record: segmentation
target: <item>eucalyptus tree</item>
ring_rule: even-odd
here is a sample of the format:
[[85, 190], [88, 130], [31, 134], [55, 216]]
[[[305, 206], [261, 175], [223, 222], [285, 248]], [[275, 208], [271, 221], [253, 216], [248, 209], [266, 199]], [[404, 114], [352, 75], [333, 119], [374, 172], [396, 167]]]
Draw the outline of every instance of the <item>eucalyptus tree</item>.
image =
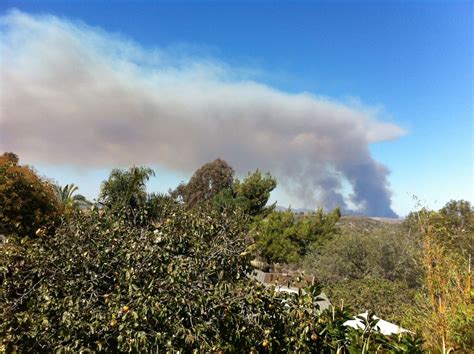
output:
[[231, 191], [234, 179], [234, 169], [224, 160], [219, 158], [202, 166], [194, 173], [188, 183], [181, 183], [175, 190], [170, 191], [170, 195], [177, 200], [184, 203], [187, 208], [191, 208], [197, 205], [201, 205], [211, 201], [222, 191], [227, 189]]

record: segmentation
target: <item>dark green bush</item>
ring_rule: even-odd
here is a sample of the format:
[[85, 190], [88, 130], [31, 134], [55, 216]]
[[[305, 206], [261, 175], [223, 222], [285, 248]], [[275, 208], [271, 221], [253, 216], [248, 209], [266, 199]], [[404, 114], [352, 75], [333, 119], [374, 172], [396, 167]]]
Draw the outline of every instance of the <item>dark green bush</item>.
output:
[[302, 216], [298, 216], [290, 210], [282, 212], [276, 211], [271, 213], [264, 219], [255, 224], [252, 234], [256, 242], [256, 248], [259, 255], [270, 263], [296, 263], [301, 261], [308, 251], [313, 245], [321, 243], [330, 238], [336, 231], [336, 223], [340, 216], [340, 210], [336, 209], [329, 213], [325, 213], [321, 208], [315, 213]]
[[351, 316], [346, 310], [335, 310], [318, 315], [314, 301], [319, 288], [307, 289], [306, 295], [292, 296], [274, 292], [247, 278], [249, 258], [245, 222], [236, 215], [178, 211], [155, 229], [135, 227], [114, 213], [93, 210], [88, 215], [77, 213], [64, 222], [53, 237], [23, 241], [10, 236], [0, 252], [0, 327], [1, 349], [8, 352], [71, 351], [129, 351], [144, 352], [173, 350], [196, 351], [261, 352], [267, 351], [288, 352], [322, 352], [337, 351], [346, 353], [379, 348], [413, 350], [419, 346], [408, 337], [386, 338], [370, 331], [362, 332], [349, 329], [341, 325]]
[[393, 282], [387, 279], [366, 277], [361, 279], [347, 280], [325, 287], [325, 292], [331, 300], [333, 304], [343, 304], [350, 307], [357, 313], [361, 313], [367, 311], [373, 311], [377, 316], [386, 320], [398, 323], [402, 322], [407, 310], [413, 306], [415, 302], [415, 290], [410, 288], [404, 283], [397, 281]]

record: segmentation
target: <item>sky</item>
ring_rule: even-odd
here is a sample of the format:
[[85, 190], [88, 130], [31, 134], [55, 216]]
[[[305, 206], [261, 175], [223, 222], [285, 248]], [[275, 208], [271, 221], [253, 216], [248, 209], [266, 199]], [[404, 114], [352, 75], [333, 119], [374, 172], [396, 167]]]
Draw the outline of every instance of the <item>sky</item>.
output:
[[220, 156], [233, 165], [240, 178], [257, 168], [273, 173], [280, 183], [272, 198], [278, 205], [309, 208], [342, 206], [343, 210], [376, 216], [404, 216], [416, 207], [415, 195], [426, 207], [438, 209], [451, 199], [466, 199], [474, 203], [473, 4], [469, 2], [381, 2], [247, 2], [184, 2], [116, 1], [113, 6], [107, 1], [7, 1], [0, 2], [0, 150], [17, 152], [23, 162], [33, 165], [39, 172], [63, 185], [74, 182], [88, 198], [96, 198], [100, 185], [113, 167], [126, 167], [135, 164], [152, 166], [158, 175], [148, 184], [149, 190], [165, 192], [189, 178], [197, 167]]

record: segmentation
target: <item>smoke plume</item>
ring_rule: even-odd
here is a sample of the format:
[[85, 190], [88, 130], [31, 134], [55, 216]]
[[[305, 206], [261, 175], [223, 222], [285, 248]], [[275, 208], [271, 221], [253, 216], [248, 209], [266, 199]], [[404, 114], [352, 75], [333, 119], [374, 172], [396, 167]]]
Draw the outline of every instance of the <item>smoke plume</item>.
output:
[[[271, 171], [296, 200], [309, 206], [341, 207], [376, 216], [396, 216], [391, 208], [387, 177], [388, 169], [371, 158], [369, 143], [399, 138], [404, 132], [398, 126], [380, 121], [377, 110], [346, 104], [307, 93], [290, 94], [244, 77], [240, 71], [215, 60], [206, 60], [159, 49], [145, 49], [125, 38], [79, 23], [51, 16], [34, 16], [14, 11], [0, 18], [1, 54], [0, 148], [5, 151], [13, 151], [28, 160], [48, 164], [72, 164], [83, 168], [118, 166], [137, 164], [158, 164], [177, 171], [191, 172], [204, 163], [219, 157], [226, 159], [241, 175], [256, 168]], [[353, 188], [349, 195], [343, 192], [344, 182]]]

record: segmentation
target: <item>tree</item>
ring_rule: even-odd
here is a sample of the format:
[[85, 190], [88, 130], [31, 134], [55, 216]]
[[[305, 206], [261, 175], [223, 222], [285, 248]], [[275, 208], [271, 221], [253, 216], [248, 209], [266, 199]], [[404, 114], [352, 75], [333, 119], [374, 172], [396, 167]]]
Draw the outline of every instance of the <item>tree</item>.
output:
[[313, 286], [298, 294], [277, 293], [247, 277], [250, 255], [246, 253], [249, 244], [245, 226], [241, 219], [212, 211], [179, 211], [171, 218], [154, 229], [131, 226], [93, 208], [89, 214], [75, 213], [58, 228], [54, 237], [39, 238], [26, 245], [14, 238], [8, 241], [0, 257], [0, 351], [5, 352], [175, 352], [248, 352], [317, 353], [336, 352], [340, 353], [404, 351], [413, 352], [420, 346], [408, 335], [386, 338], [368, 328], [359, 332], [342, 324], [352, 317], [349, 311], [335, 308], [320, 314], [315, 301], [321, 289]]
[[465, 228], [472, 228], [472, 224], [474, 224], [473, 217], [474, 219], [474, 208], [469, 201], [461, 200], [450, 200], [444, 207], [440, 209], [440, 213], [447, 218], [452, 222], [452, 226], [461, 231]]
[[63, 187], [55, 184], [55, 193], [58, 199], [65, 207], [70, 208], [80, 208], [89, 207], [93, 204], [80, 194], [74, 194], [79, 188], [73, 184], [69, 184]]
[[[434, 351], [445, 352], [455, 351], [468, 352], [474, 347], [474, 313], [471, 268], [471, 257], [459, 251], [458, 247], [453, 247], [453, 240], [457, 240], [456, 236], [460, 231], [455, 224], [454, 230], [446, 226], [453, 215], [448, 210], [458, 209], [456, 205], [450, 203], [446, 209], [436, 212], [425, 209], [417, 213], [419, 233], [421, 239], [422, 251], [419, 260], [423, 268], [422, 287], [416, 297], [416, 305], [411, 312], [410, 316], [412, 328], [421, 332], [425, 340], [427, 349]], [[443, 221], [446, 217], [448, 218], [447, 224]], [[454, 217], [459, 217], [456, 211]], [[471, 243], [474, 241], [471, 233]]]
[[423, 220], [429, 219], [429, 222], [432, 227], [442, 231], [435, 234], [443, 239], [437, 240], [452, 251], [459, 254], [464, 257], [468, 257], [474, 255], [474, 207], [468, 201], [460, 200], [451, 200], [442, 208], [437, 212], [423, 208], [419, 211], [410, 213], [407, 217], [404, 223], [405, 229], [409, 232], [417, 234], [421, 237], [419, 224]]
[[102, 183], [99, 199], [103, 204], [110, 208], [120, 209], [121, 208], [129, 208], [134, 209], [145, 204], [147, 198], [146, 183], [150, 177], [155, 176], [154, 172], [151, 168], [145, 167], [137, 167], [135, 166], [126, 171], [119, 169], [113, 169], [108, 179]]
[[308, 215], [298, 217], [290, 210], [282, 212], [275, 211], [271, 213], [264, 219], [256, 224], [253, 233], [258, 253], [269, 263], [293, 263], [300, 262], [313, 244], [324, 239], [331, 237], [336, 230], [335, 225], [340, 216], [340, 212], [337, 208], [329, 213], [325, 213], [321, 208], [315, 213]]
[[191, 208], [197, 205], [203, 204], [212, 201], [217, 194], [223, 190], [232, 188], [234, 169], [225, 161], [219, 158], [204, 165], [195, 172], [187, 184], [181, 183], [175, 190], [170, 192], [171, 196], [184, 203], [187, 208]]
[[180, 204], [174, 199], [168, 195], [156, 193], [150, 193], [147, 197], [145, 209], [146, 213], [146, 220], [150, 222], [157, 223], [163, 222], [173, 216], [172, 215], [180, 210]]
[[[276, 179], [269, 174], [262, 175], [260, 171], [256, 170], [254, 173], [250, 174], [241, 182], [237, 179], [233, 185], [233, 191], [235, 195], [236, 203], [239, 206], [249, 215], [254, 216], [261, 214], [264, 210], [267, 203], [270, 197], [270, 193], [276, 188], [277, 184]], [[274, 207], [274, 205], [266, 210], [271, 211]]]
[[14, 153], [7, 153], [0, 157], [0, 234], [16, 234], [20, 236], [32, 236], [36, 233], [41, 236], [48, 227], [59, 221], [62, 212], [62, 208], [55, 196], [52, 184], [41, 178], [30, 167], [19, 165], [19, 159]]
[[398, 281], [392, 281], [382, 278], [366, 277], [364, 278], [347, 280], [324, 287], [324, 291], [331, 300], [334, 305], [344, 304], [344, 306], [348, 306], [357, 313], [362, 313], [366, 311], [372, 311], [379, 317], [389, 321], [393, 321], [397, 323], [402, 323], [406, 315], [407, 311], [413, 307], [415, 300], [415, 294], [416, 290], [407, 286], [406, 283]]
[[[386, 279], [390, 281], [400, 281], [411, 287], [416, 287], [419, 283], [420, 269], [416, 261], [420, 246], [416, 236], [404, 233], [398, 225], [386, 224], [376, 221], [369, 231], [363, 232], [364, 227], [354, 229], [352, 223], [345, 223], [341, 221], [339, 228], [339, 233], [322, 244], [315, 245], [308, 253], [304, 261], [305, 270], [316, 275], [319, 281], [326, 285], [335, 284], [344, 281], [362, 279], [368, 277]], [[364, 218], [359, 218], [359, 223], [364, 224]]]

